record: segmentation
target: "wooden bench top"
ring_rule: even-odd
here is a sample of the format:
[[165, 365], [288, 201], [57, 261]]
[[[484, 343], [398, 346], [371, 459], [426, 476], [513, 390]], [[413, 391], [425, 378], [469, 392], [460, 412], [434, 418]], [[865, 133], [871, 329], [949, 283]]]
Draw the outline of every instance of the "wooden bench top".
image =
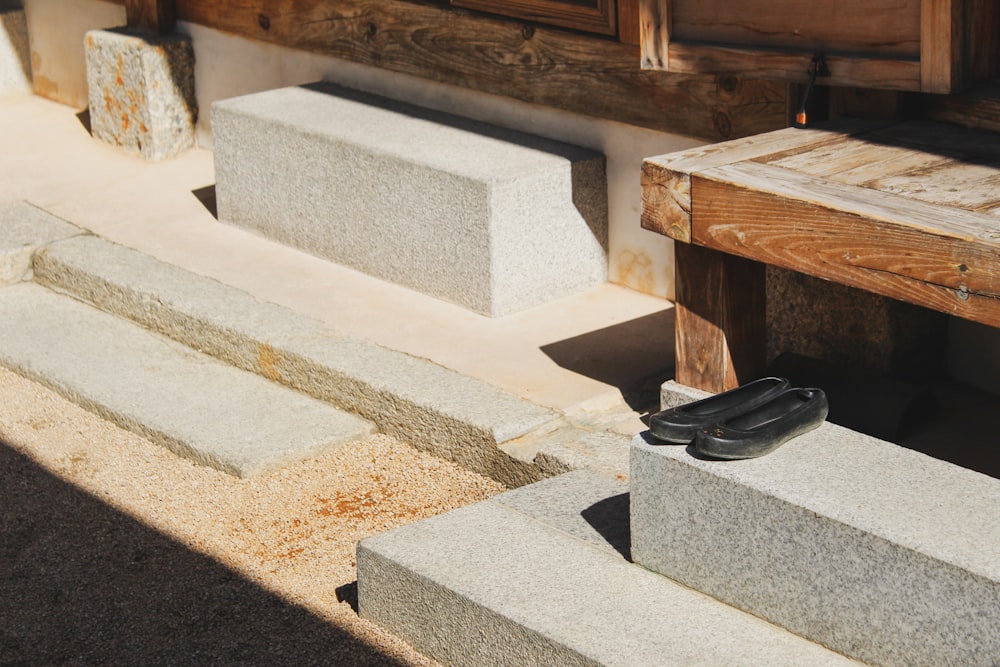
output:
[[643, 227], [681, 241], [820, 277], [993, 326], [1000, 326], [1000, 134], [931, 121], [892, 123], [848, 119], [804, 130], [792, 128], [648, 159], [643, 163]]

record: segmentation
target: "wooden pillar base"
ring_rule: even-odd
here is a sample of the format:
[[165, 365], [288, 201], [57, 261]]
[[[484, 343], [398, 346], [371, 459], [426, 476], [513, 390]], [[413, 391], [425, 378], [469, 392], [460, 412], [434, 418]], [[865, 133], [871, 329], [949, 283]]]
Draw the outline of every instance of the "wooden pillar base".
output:
[[173, 32], [177, 21], [176, 0], [125, 0], [127, 26], [132, 30], [143, 33], [165, 35]]
[[682, 384], [715, 393], [730, 389], [760, 376], [764, 371], [766, 363], [765, 266], [760, 263], [690, 244], [676, 242], [676, 381]]

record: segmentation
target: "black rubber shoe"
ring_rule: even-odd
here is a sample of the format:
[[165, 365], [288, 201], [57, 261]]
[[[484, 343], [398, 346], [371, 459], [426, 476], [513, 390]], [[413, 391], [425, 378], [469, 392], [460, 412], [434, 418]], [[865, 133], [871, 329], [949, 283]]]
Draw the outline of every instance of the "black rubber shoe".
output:
[[718, 459], [743, 459], [759, 457], [772, 452], [790, 439], [814, 429], [823, 423], [828, 413], [828, 402], [825, 394], [821, 389], [813, 388], [807, 389], [793, 388], [786, 390], [752, 410], [699, 430], [695, 438], [694, 447], [699, 454]]
[[764, 403], [789, 387], [787, 379], [776, 377], [767, 377], [749, 383], [740, 387], [694, 402], [656, 413], [651, 416], [649, 425], [651, 434], [659, 440], [671, 443], [683, 444], [690, 443], [701, 429], [716, 424], [736, 415], [747, 412]]

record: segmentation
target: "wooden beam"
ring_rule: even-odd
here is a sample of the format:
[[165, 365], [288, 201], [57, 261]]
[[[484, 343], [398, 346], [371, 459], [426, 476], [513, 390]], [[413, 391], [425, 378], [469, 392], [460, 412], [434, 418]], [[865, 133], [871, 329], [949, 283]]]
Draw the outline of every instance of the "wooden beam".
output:
[[676, 75], [639, 70], [639, 48], [612, 40], [429, 4], [396, 0], [177, 0], [178, 19], [258, 40], [330, 55], [343, 59], [580, 114], [715, 141], [761, 133], [787, 126], [785, 107], [787, 88], [783, 83], [701, 75]]
[[641, 57], [641, 65], [643, 69], [670, 71], [669, 52], [671, 36], [671, 11], [672, 5], [670, 0], [639, 0], [639, 14]]
[[127, 24], [130, 29], [153, 34], [167, 34], [174, 31], [177, 18], [176, 0], [125, 0]]
[[766, 362], [765, 265], [695, 245], [677, 244], [675, 248], [676, 290], [676, 323], [675, 327], [676, 379], [681, 384], [716, 393], [730, 389], [760, 376], [765, 370]]
[[608, 35], [617, 35], [617, 17], [614, 4], [611, 0], [576, 0], [571, 2], [566, 0], [449, 0], [453, 6], [510, 16], [521, 19], [566, 27], [573, 29]]
[[[681, 42], [675, 39], [669, 46], [669, 71], [678, 73], [723, 72], [749, 73], [753, 76], [802, 83], [807, 82], [810, 63], [815, 53], [804, 51], [768, 51], [755, 47], [720, 46]], [[921, 86], [922, 63], [916, 59], [889, 57], [850, 55], [827, 55], [826, 62], [831, 74], [822, 82], [840, 86], [854, 86], [907, 91], [919, 90]]]
[[625, 44], [636, 45], [640, 45], [640, 19], [639, 0], [618, 0], [617, 4], [618, 18], [618, 32], [619, 40]]
[[[894, 194], [836, 183], [776, 166], [746, 162], [701, 171], [692, 177], [692, 242], [714, 250], [797, 271], [1000, 328], [1000, 239], [995, 238], [997, 216], [918, 200]], [[936, 176], [928, 174], [925, 179], [931, 182]]]
[[959, 91], [963, 83], [963, 58], [964, 12], [962, 0], [922, 0], [921, 9], [921, 42], [920, 67], [921, 91], [932, 93], [950, 93]]

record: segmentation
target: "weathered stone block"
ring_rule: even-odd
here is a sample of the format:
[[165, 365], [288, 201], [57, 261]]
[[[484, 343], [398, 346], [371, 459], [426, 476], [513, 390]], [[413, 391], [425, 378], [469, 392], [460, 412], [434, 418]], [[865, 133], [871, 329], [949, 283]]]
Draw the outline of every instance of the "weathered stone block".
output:
[[212, 116], [219, 216], [222, 221], [248, 228], [269, 238], [490, 316], [502, 316], [571, 294], [607, 280], [607, 188], [604, 156], [589, 150], [325, 84], [268, 91], [215, 103]]
[[123, 29], [88, 31], [86, 38], [86, 56], [91, 128], [96, 138], [151, 160], [160, 160], [172, 157], [194, 145], [197, 110], [194, 89], [194, 53], [190, 38], [180, 35], [153, 36], [133, 34]]
[[866, 663], [881, 665], [992, 665], [1000, 651], [1000, 525], [996, 520], [1000, 499], [1000, 481], [828, 423], [761, 458], [739, 461], [714, 461], [693, 457], [685, 446], [655, 444], [645, 432], [632, 443], [630, 514], [632, 557], [640, 565]]
[[33, 91], [31, 72], [29, 40], [25, 12], [21, 9], [0, 7], [0, 97], [23, 95], [31, 95]]

